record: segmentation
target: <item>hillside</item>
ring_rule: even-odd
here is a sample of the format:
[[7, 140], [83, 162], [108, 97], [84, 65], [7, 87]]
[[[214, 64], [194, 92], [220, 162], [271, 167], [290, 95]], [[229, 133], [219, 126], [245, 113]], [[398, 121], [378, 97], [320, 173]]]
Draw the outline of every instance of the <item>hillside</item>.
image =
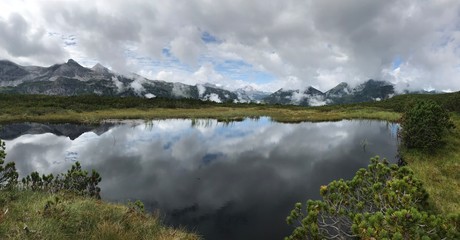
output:
[[241, 103], [259, 103], [289, 105], [314, 106], [379, 101], [390, 98], [396, 94], [394, 87], [390, 82], [370, 79], [353, 87], [347, 83], [343, 82], [327, 91], [323, 92], [311, 86], [304, 89], [280, 89], [273, 93], [260, 91], [250, 86], [234, 90], [224, 89], [218, 86], [207, 83], [203, 84], [189, 85], [177, 82], [169, 82], [158, 80], [151, 80], [136, 74], [119, 74], [99, 64], [91, 68], [84, 67], [70, 58], [66, 63], [56, 64], [49, 67], [29, 66], [22, 66], [12, 62], [4, 60], [0, 61], [0, 93], [29, 94], [37, 94], [67, 96], [87, 95], [92, 94], [104, 96], [155, 98], [182, 99], [192, 99], [222, 103], [226, 102]]
[[331, 89], [323, 93], [319, 90], [311, 86], [303, 90], [287, 90], [281, 89], [270, 95], [264, 99], [264, 103], [273, 104], [311, 106], [317, 106], [350, 103], [370, 102], [388, 99], [395, 95], [394, 87], [391, 83], [371, 79], [353, 88], [347, 83], [343, 82]]
[[238, 100], [238, 96], [236, 93], [207, 84], [193, 86], [180, 83], [175, 83], [156, 80], [151, 80], [135, 74], [124, 75], [116, 73], [99, 64], [91, 68], [85, 68], [70, 58], [66, 63], [53, 65], [49, 67], [27, 66], [22, 66], [6, 60], [0, 61], [0, 93], [35, 94], [69, 96], [93, 94], [107, 96], [133, 96], [145, 98], [152, 98], [159, 97], [175, 99], [184, 98], [207, 100], [218, 102], [222, 102]]
[[[459, 182], [458, 174], [460, 114], [460, 92], [436, 95], [414, 94], [397, 96], [383, 101], [354, 104], [346, 104], [316, 107], [308, 107], [247, 104], [220, 104], [187, 99], [152, 99], [91, 96], [74, 96], [70, 97], [35, 95], [0, 95], [0, 103], [3, 111], [0, 117], [0, 122], [11, 121], [96, 123], [113, 118], [121, 119], [184, 118], [216, 118], [222, 121], [236, 121], [246, 117], [270, 116], [273, 120], [285, 122], [314, 121], [322, 121], [346, 119], [376, 119], [397, 121], [407, 105], [416, 100], [429, 99], [438, 102], [450, 111], [457, 128], [447, 137], [445, 146], [432, 153], [417, 151], [403, 151], [401, 156], [406, 160], [416, 176], [421, 179], [430, 195], [430, 202], [436, 212], [444, 214], [451, 213], [458, 214]], [[89, 218], [91, 222], [108, 221], [101, 226], [96, 224], [90, 231], [98, 231], [83, 234], [101, 234], [96, 237], [116, 239], [112, 236], [118, 236], [121, 240], [127, 236], [121, 233], [131, 226], [125, 222], [133, 210], [124, 206], [108, 204], [95, 200], [90, 200], [63, 194], [59, 195], [25, 192], [19, 194], [2, 192], [0, 196], [1, 210], [0, 219], [1, 223], [0, 234], [19, 234], [14, 238], [22, 238], [28, 234], [36, 234], [41, 227], [66, 230], [69, 226], [80, 226], [82, 217]], [[54, 206], [58, 214], [63, 214], [76, 221], [68, 224], [64, 222], [56, 223], [56, 215], [44, 221], [37, 221], [32, 218], [44, 214], [44, 207], [48, 201], [55, 202]], [[195, 240], [196, 236], [162, 227], [154, 228], [165, 229], [155, 233], [158, 239], [180, 238], [185, 235]], [[43, 126], [39, 124], [23, 125], [5, 129], [10, 136], [15, 136], [14, 130], [18, 129], [22, 132], [42, 130]], [[13, 211], [24, 211], [19, 217], [8, 220], [10, 225], [2, 225]], [[89, 212], [81, 211], [81, 208], [97, 209], [98, 216], [89, 216]], [[46, 232], [45, 238], [61, 237], [62, 232]], [[132, 228], [131, 236], [146, 232], [141, 228]], [[57, 133], [66, 131], [64, 125], [51, 130]], [[141, 226], [156, 226], [155, 223], [135, 222]], [[104, 131], [104, 128], [93, 127], [95, 132]], [[106, 216], [106, 212], [113, 213], [115, 216]], [[155, 216], [147, 219], [158, 220]], [[71, 134], [79, 135], [79, 131]], [[56, 195], [60, 200], [56, 201]]]

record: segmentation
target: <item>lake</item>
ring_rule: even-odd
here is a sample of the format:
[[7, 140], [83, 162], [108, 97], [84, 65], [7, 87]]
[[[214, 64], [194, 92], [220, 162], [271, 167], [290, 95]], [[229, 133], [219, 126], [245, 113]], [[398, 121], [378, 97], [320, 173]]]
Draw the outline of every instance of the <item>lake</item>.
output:
[[142, 200], [149, 211], [159, 211], [166, 223], [175, 226], [182, 226], [203, 235], [206, 239], [281, 239], [293, 230], [284, 221], [296, 202], [304, 202], [308, 199], [319, 199], [319, 187], [339, 178], [351, 179], [359, 168], [366, 167], [371, 157], [378, 155], [394, 162], [397, 151], [397, 125], [380, 121], [359, 120], [332, 122], [287, 124], [272, 122], [268, 117], [229, 123], [221, 123], [214, 120], [183, 120], [175, 119], [144, 122], [140, 121], [109, 123], [98, 126], [91, 126], [67, 124], [49, 125], [30, 123], [5, 125], [0, 131], [0, 138], [5, 139], [7, 150], [7, 161], [15, 161], [20, 175], [24, 176], [35, 170], [44, 173], [57, 173], [66, 171], [76, 160], [82, 163], [83, 168], [96, 170], [102, 175], [101, 190], [103, 200], [115, 202]]

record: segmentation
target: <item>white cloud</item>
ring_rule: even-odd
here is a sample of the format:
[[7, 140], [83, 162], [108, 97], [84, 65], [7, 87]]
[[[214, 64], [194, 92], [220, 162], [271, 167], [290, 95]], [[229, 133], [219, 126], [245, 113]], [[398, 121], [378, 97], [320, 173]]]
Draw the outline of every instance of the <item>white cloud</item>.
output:
[[43, 27], [33, 27], [24, 17], [17, 13], [13, 13], [5, 18], [0, 15], [0, 44], [1, 46], [0, 57], [18, 59], [20, 63], [27, 63], [25, 64], [35, 63], [40, 60], [42, 64], [49, 64], [57, 60], [61, 57], [65, 57], [66, 55], [59, 43], [59, 42], [49, 36]]
[[210, 63], [204, 63], [200, 68], [193, 72], [189, 72], [187, 71], [174, 69], [160, 70], [159, 72], [155, 73], [151, 71], [142, 71], [140, 74], [148, 78], [162, 80], [170, 82], [179, 82], [190, 85], [203, 84], [209, 83], [226, 89], [234, 90], [252, 84], [236, 79], [230, 79], [215, 71], [214, 66]]
[[[306, 0], [237, 0], [215, 1], [194, 0], [184, 1], [139, 0], [127, 1], [117, 0], [105, 1], [75, 0], [63, 1], [27, 0], [21, 1], [7, 0], [0, 2], [0, 57], [23, 63], [45, 65], [56, 62], [64, 62], [68, 56], [87, 63], [100, 62], [117, 71], [132, 71], [166, 80], [193, 84], [205, 81], [230, 87], [252, 85], [274, 92], [278, 88], [302, 88], [312, 84], [324, 92], [343, 80], [352, 84], [372, 78], [388, 80], [402, 86], [409, 84], [411, 88], [422, 88], [430, 86], [437, 89], [460, 90], [460, 57], [458, 47], [460, 43], [460, 33], [457, 24], [460, 20], [460, 2], [453, 0], [425, 1], [411, 0], [370, 1], [364, 0], [324, 0], [320, 1]], [[274, 80], [254, 82], [244, 78], [236, 78], [218, 66], [226, 61], [241, 61], [252, 71], [260, 71], [272, 75]], [[66, 46], [61, 36], [75, 36], [76, 45]], [[206, 43], [200, 38], [205, 31], [217, 40]], [[399, 70], [392, 69], [396, 57], [402, 60]], [[163, 53], [165, 48], [169, 50], [170, 57]], [[59, 33], [51, 38], [48, 33]]]
[[199, 56], [203, 51], [204, 45], [201, 39], [201, 32], [195, 27], [186, 27], [179, 30], [179, 35], [171, 41], [171, 52], [182, 62], [193, 66], [197, 65], [197, 61]]
[[204, 96], [204, 99], [219, 103], [221, 103], [222, 102], [218, 95], [214, 93], [211, 93], [211, 94]]
[[213, 67], [212, 64], [207, 63], [207, 64], [202, 65], [193, 75], [196, 80], [202, 83], [210, 83], [218, 85], [221, 85], [220, 81], [222, 81], [224, 77], [216, 72]]

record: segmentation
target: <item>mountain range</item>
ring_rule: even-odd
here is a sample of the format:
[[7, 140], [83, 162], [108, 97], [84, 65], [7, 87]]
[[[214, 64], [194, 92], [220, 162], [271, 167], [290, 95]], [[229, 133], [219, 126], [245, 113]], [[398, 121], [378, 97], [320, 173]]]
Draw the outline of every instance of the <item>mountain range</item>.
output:
[[348, 84], [344, 82], [325, 92], [321, 91], [310, 86], [305, 89], [290, 90], [280, 89], [273, 93], [259, 91], [249, 86], [232, 91], [210, 84], [198, 84], [194, 86], [176, 82], [169, 82], [158, 80], [151, 80], [136, 74], [123, 75], [114, 72], [98, 63], [92, 68], [85, 68], [70, 58], [66, 63], [53, 65], [49, 67], [29, 66], [22, 66], [7, 60], [0, 60], [0, 93], [62, 95], [67, 96], [89, 94], [116, 96], [135, 96], [149, 98], [161, 97], [166, 98], [187, 98], [205, 100], [217, 102], [250, 102], [274, 104], [290, 104], [306, 106], [316, 106], [330, 104], [348, 103], [370, 101], [376, 101], [389, 98], [395, 94], [394, 87], [391, 83], [371, 79], [353, 88]]
[[307, 106], [316, 106], [334, 104], [351, 103], [373, 101], [378, 101], [392, 97], [395, 93], [394, 86], [388, 82], [371, 79], [353, 88], [348, 84], [344, 82], [325, 92], [323, 92], [310, 86], [303, 90], [285, 90], [281, 89], [270, 95], [264, 99], [265, 102], [271, 104], [289, 104]]

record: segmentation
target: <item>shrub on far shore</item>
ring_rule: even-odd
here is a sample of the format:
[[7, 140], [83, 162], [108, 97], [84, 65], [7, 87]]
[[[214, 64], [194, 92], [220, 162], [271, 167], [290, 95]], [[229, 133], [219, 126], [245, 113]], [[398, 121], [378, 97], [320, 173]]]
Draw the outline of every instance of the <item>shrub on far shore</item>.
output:
[[446, 110], [434, 101], [417, 101], [404, 112], [401, 121], [401, 129], [399, 134], [403, 145], [408, 148], [413, 148], [425, 150], [432, 150], [442, 145], [443, 138], [448, 130], [452, 129], [454, 126], [450, 119], [449, 114]]

